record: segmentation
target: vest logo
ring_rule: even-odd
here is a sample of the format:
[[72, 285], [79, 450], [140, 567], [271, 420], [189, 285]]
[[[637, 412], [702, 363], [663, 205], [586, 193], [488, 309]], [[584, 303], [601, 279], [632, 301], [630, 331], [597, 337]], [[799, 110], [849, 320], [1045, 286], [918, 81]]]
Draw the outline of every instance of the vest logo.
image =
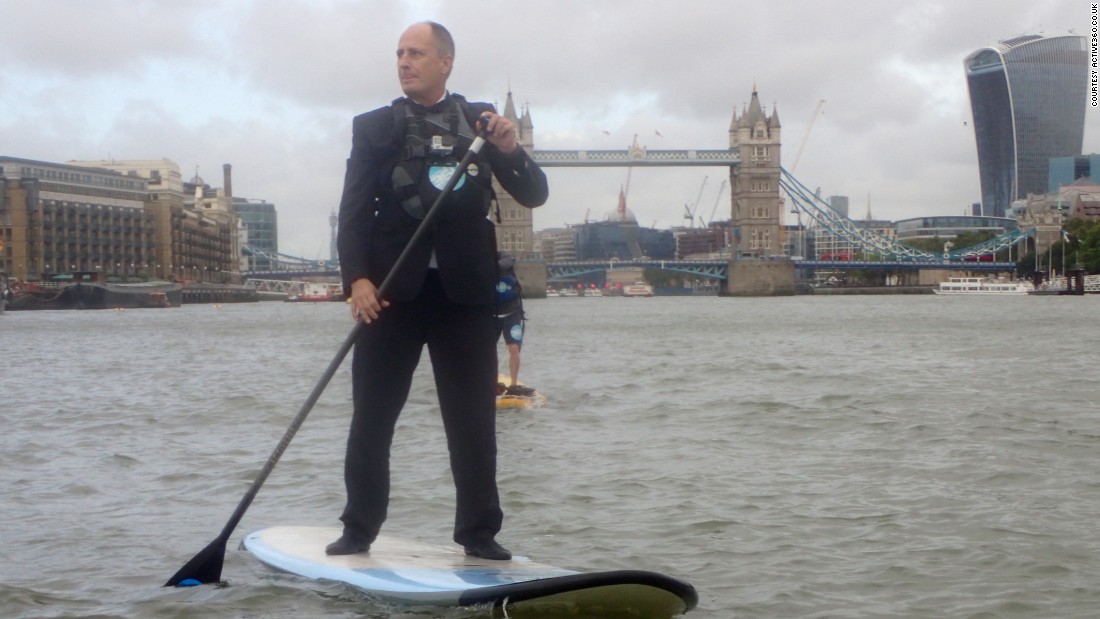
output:
[[[428, 174], [432, 186], [441, 191], [444, 189], [447, 183], [457, 169], [456, 165], [434, 165], [430, 167]], [[460, 189], [464, 184], [465, 180], [465, 174], [458, 181], [454, 188], [456, 190]]]

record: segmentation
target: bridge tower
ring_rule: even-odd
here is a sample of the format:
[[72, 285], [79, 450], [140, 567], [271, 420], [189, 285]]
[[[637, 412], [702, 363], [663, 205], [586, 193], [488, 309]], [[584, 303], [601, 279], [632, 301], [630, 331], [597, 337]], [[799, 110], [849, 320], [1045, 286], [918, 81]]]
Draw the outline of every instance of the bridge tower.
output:
[[735, 111], [729, 130], [730, 148], [739, 151], [742, 162], [740, 166], [730, 167], [730, 182], [732, 201], [731, 226], [734, 232], [733, 244], [737, 257], [765, 257], [783, 253], [780, 235], [782, 217], [779, 184], [780, 172], [781, 128], [777, 112], [774, 108], [770, 117], [762, 110], [754, 84], [750, 103], [740, 116]]
[[741, 164], [730, 168], [732, 248], [726, 294], [742, 296], [765, 296], [793, 294], [794, 272], [790, 261], [759, 260], [783, 254], [782, 223], [782, 204], [780, 197], [781, 127], [777, 111], [774, 107], [770, 116], [764, 112], [754, 83], [750, 102], [739, 116], [735, 111], [729, 128], [730, 148], [739, 152]]
[[[493, 182], [498, 204], [490, 214], [496, 225], [497, 248], [511, 253], [516, 259], [516, 273], [521, 282], [525, 297], [545, 296], [547, 278], [545, 264], [534, 249], [533, 210], [520, 205], [494, 178]], [[502, 114], [516, 124], [518, 144], [530, 154], [534, 149], [533, 126], [529, 108], [524, 108], [521, 116], [517, 114], [512, 93], [509, 89]]]

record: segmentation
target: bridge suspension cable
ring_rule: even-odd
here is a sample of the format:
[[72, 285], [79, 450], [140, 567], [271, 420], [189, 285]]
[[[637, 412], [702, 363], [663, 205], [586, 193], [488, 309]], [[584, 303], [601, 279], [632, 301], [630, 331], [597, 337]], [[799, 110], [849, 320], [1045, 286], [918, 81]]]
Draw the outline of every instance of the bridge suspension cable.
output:
[[867, 253], [876, 255], [884, 259], [928, 261], [939, 258], [932, 253], [909, 246], [859, 226], [819, 198], [785, 169], [781, 169], [780, 186], [787, 194], [798, 209], [808, 215], [821, 226], [845, 241]]
[[913, 247], [860, 226], [834, 209], [798, 180], [787, 169], [781, 169], [780, 186], [791, 199], [793, 205], [831, 233], [865, 253], [875, 255], [883, 259], [901, 261], [927, 261], [944, 260], [957, 261], [974, 260], [987, 255], [992, 255], [1011, 246], [1019, 244], [1036, 232], [1035, 227], [1025, 231], [1013, 228], [994, 238], [976, 245], [938, 254]]

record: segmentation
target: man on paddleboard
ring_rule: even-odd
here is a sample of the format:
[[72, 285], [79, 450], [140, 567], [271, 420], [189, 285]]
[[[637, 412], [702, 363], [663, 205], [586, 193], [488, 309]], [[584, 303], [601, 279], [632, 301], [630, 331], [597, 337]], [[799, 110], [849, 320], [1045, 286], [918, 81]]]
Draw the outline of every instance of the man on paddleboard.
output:
[[498, 303], [497, 314], [501, 322], [501, 332], [509, 357], [509, 369], [510, 385], [498, 384], [498, 395], [521, 396], [532, 396], [534, 389], [517, 383], [520, 366], [522, 341], [525, 330], [525, 316], [522, 300], [522, 289], [515, 271], [515, 258], [507, 250], [498, 253], [498, 267], [500, 279], [497, 285], [497, 299]]
[[[488, 218], [494, 174], [506, 191], [525, 207], [541, 206], [549, 194], [545, 176], [517, 142], [515, 124], [485, 103], [473, 103], [445, 89], [454, 61], [454, 42], [446, 28], [432, 21], [411, 25], [399, 38], [396, 67], [404, 96], [387, 106], [356, 117], [339, 214], [338, 247], [343, 283], [353, 318], [367, 323], [359, 332], [353, 355], [353, 411], [344, 469], [347, 503], [342, 515], [343, 535], [326, 548], [328, 555], [368, 552], [386, 517], [389, 491], [389, 453], [396, 421], [407, 398], [423, 346], [429, 349], [457, 494], [454, 539], [470, 555], [497, 560], [509, 560], [512, 554], [495, 540], [503, 520], [496, 483], [495, 390], [497, 371], [496, 341], [500, 331], [494, 289], [498, 279], [495, 228]], [[484, 128], [488, 141], [441, 204], [441, 212], [398, 270], [384, 299], [377, 296], [379, 286], [441, 193], [477, 133]]]

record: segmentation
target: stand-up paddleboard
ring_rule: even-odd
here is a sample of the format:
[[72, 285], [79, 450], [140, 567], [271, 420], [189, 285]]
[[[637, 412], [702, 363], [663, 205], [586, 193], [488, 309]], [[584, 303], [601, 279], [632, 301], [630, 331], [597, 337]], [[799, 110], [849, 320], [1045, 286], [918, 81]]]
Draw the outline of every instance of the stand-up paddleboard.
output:
[[666, 619], [683, 613], [697, 606], [697, 592], [686, 582], [655, 572], [631, 570], [583, 573], [536, 563], [520, 556], [508, 561], [491, 561], [465, 555], [461, 547], [430, 545], [381, 536], [372, 544], [369, 554], [326, 556], [325, 546], [338, 538], [342, 531], [339, 527], [281, 526], [255, 531], [244, 538], [242, 545], [260, 561], [279, 570], [309, 578], [344, 582], [388, 602], [451, 607], [490, 607], [507, 617], [620, 617]]
[[[536, 391], [530, 395], [525, 396], [521, 395], [498, 394], [496, 402], [498, 411], [517, 409], [536, 408], [542, 406], [546, 400], [544, 396]], [[503, 374], [498, 374], [498, 384], [507, 385], [511, 383], [511, 378]], [[526, 386], [522, 381], [517, 381], [517, 385]]]

